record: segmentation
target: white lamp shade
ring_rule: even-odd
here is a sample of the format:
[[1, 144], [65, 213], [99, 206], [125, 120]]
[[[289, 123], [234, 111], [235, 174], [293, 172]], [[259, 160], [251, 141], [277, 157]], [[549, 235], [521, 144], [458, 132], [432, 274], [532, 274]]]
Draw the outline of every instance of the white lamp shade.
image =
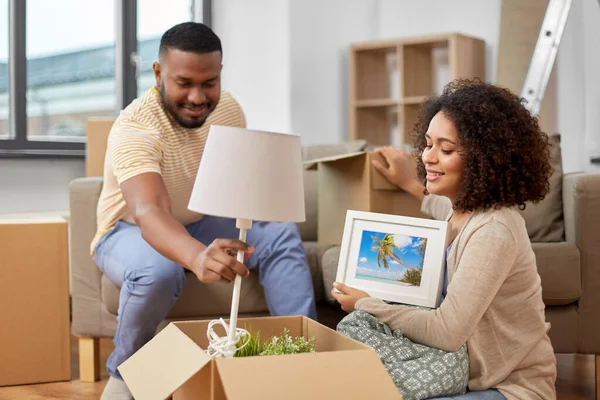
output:
[[304, 222], [305, 218], [302, 154], [299, 136], [215, 125], [211, 126], [188, 207], [191, 210], [202, 214], [259, 221]]

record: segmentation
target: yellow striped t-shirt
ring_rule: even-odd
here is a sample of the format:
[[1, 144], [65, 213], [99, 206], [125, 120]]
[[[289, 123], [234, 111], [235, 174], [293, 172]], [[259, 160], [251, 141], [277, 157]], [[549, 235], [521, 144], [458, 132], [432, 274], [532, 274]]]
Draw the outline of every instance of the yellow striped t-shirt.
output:
[[143, 96], [135, 100], [119, 114], [109, 134], [104, 169], [104, 181], [97, 209], [97, 232], [91, 244], [92, 253], [97, 242], [103, 235], [112, 229], [118, 220], [135, 223], [127, 207], [119, 187], [122, 182], [142, 173], [153, 172], [161, 174], [171, 202], [171, 212], [175, 219], [185, 225], [199, 220], [203, 216], [191, 211], [187, 207], [211, 124], [239, 127], [245, 127], [246, 123], [242, 108], [229, 92], [222, 91], [219, 103], [201, 127], [194, 129], [183, 128], [163, 109], [157, 89], [152, 88]]

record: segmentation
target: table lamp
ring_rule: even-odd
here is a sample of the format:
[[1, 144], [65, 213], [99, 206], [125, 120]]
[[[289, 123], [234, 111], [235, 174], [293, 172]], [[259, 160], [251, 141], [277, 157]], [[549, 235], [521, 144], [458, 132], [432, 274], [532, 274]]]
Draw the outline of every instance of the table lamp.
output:
[[[245, 242], [247, 230], [251, 229], [253, 221], [305, 222], [303, 171], [300, 138], [294, 135], [246, 129], [242, 128], [212, 125], [210, 129], [189, 203], [188, 209], [203, 214], [236, 219], [236, 226], [239, 230], [239, 239]], [[222, 319], [211, 321], [207, 334], [210, 341], [208, 354], [215, 357], [232, 357], [236, 351], [236, 344], [247, 332], [236, 327], [242, 278], [236, 274], [234, 282], [229, 327]], [[227, 334], [227, 338], [221, 338], [211, 329], [217, 324], [223, 325]], [[237, 261], [244, 263], [244, 252], [237, 252]]]

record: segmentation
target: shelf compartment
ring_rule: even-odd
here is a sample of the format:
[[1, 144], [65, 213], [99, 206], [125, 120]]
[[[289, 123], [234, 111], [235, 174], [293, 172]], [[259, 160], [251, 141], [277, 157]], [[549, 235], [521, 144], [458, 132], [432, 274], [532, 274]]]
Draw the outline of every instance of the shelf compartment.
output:
[[369, 145], [388, 145], [391, 139], [393, 130], [398, 128], [398, 107], [394, 106], [381, 106], [379, 107], [372, 107], [356, 108], [351, 117], [355, 120], [352, 125], [354, 129], [351, 129], [351, 135], [352, 140], [363, 139], [367, 140]]
[[398, 51], [396, 46], [377, 49], [357, 50], [351, 52], [350, 73], [354, 84], [351, 95], [351, 100], [358, 101], [384, 99], [389, 99], [398, 100], [400, 97], [400, 87], [398, 65]]
[[402, 91], [405, 98], [420, 97], [428, 96], [439, 94], [440, 90], [440, 82], [443, 82], [441, 87], [450, 80], [448, 55], [449, 41], [440, 41], [427, 43], [409, 44], [403, 45], [401, 49], [402, 69], [403, 73], [402, 86]]

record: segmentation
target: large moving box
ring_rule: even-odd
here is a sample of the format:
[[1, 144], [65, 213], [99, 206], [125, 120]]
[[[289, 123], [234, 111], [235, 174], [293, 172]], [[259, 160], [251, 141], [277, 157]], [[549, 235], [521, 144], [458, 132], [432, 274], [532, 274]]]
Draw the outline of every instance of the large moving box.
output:
[[68, 230], [66, 217], [58, 213], [33, 213], [0, 216], [0, 316], [0, 386], [63, 381], [71, 380], [68, 254]]
[[[385, 164], [383, 157], [376, 152], [358, 152], [308, 161], [305, 168], [318, 169], [318, 242], [324, 244], [341, 245], [346, 214], [347, 210], [365, 211], [422, 218], [427, 218], [420, 210], [421, 203], [411, 195], [392, 184], [372, 166], [372, 160], [378, 160]], [[412, 163], [412, 167], [416, 168], [416, 164]]]
[[288, 329], [290, 336], [303, 336], [308, 339], [315, 337], [316, 352], [290, 355], [258, 356], [223, 359], [212, 359], [204, 352], [208, 345], [207, 334], [208, 321], [172, 322], [149, 342], [119, 367], [120, 372], [135, 398], [142, 399], [164, 399], [173, 393], [174, 400], [190, 399], [231, 400], [260, 399], [264, 400], [349, 399], [402, 399], [400, 394], [376, 353], [371, 347], [344, 336], [308, 318], [297, 316], [293, 317], [271, 317], [239, 319], [237, 325], [255, 333], [259, 332], [262, 339], [282, 335], [284, 327]]

